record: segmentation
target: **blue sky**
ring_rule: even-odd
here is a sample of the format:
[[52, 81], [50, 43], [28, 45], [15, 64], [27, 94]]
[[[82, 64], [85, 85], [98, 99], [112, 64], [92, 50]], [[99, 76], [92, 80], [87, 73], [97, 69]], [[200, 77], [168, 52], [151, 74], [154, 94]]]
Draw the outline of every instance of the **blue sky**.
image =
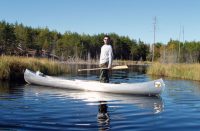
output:
[[17, 22], [23, 24], [27, 26], [44, 28], [47, 27], [51, 30], [55, 30], [62, 33], [69, 31], [88, 34], [92, 35], [102, 33], [117, 33], [118, 35], [130, 37], [132, 39], [141, 40], [148, 43], [153, 43], [154, 39], [153, 38], [153, 20], [156, 15], [157, 21], [156, 28], [156, 42], [160, 42], [167, 43], [171, 38], [173, 39], [182, 41], [184, 35], [184, 40], [191, 41], [200, 41], [200, 0], [0, 0], [0, 20], [5, 20], [6, 22], [13, 23]]

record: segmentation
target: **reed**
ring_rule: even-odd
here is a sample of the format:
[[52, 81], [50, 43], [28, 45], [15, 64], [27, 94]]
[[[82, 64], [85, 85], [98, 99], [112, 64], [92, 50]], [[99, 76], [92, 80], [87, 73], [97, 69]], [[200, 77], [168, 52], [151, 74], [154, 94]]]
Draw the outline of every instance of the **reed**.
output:
[[147, 72], [147, 74], [154, 75], [164, 76], [169, 77], [179, 78], [183, 79], [194, 80], [200, 81], [200, 64], [197, 63], [193, 64], [166, 64], [156, 63], [152, 63], [152, 65], [148, 67]]
[[49, 60], [48, 59], [40, 58], [30, 58], [26, 57], [10, 56], [1, 56], [0, 59], [0, 79], [4, 80], [9, 79], [14, 79], [23, 78], [23, 74], [26, 68], [30, 69], [34, 71], [40, 70], [40, 71], [50, 75], [55, 75], [63, 73], [67, 73], [68, 72], [68, 68], [66, 64], [62, 64], [58, 62]]

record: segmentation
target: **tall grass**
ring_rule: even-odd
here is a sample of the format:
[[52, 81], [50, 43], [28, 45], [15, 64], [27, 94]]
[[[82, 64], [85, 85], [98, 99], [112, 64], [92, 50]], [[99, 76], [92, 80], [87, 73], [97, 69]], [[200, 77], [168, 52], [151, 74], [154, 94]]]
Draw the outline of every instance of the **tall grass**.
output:
[[38, 58], [16, 57], [18, 56], [1, 56], [0, 59], [0, 79], [4, 80], [7, 79], [16, 79], [20, 77], [23, 77], [23, 74], [26, 68], [30, 69], [34, 71], [40, 70], [40, 71], [50, 75], [55, 75], [63, 73], [67, 73], [68, 72], [68, 68], [67, 65], [62, 64], [55, 61], [48, 60], [48, 59]]
[[148, 67], [147, 72], [147, 74], [163, 76], [170, 77], [185, 79], [194, 80], [200, 81], [200, 64], [197, 63], [193, 64], [166, 64], [156, 63], [152, 63], [152, 65]]

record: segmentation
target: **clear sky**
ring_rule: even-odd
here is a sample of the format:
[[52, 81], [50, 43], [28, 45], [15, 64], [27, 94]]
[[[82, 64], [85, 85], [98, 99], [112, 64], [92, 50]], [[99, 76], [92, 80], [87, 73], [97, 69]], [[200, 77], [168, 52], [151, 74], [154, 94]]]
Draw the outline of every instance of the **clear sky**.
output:
[[51, 30], [55, 30], [61, 33], [68, 31], [77, 32], [81, 34], [83, 33], [91, 35], [95, 34], [104, 33], [115, 33], [121, 36], [127, 36], [132, 39], [141, 40], [148, 43], [153, 43], [154, 39], [154, 28], [153, 30], [154, 17], [156, 16], [157, 20], [156, 29], [156, 42], [160, 42], [167, 43], [171, 38], [177, 40], [200, 41], [200, 0], [0, 0], [0, 21], [3, 20], [10, 23], [14, 23], [16, 22], [24, 24], [25, 26], [38, 27], [44, 28], [47, 27]]

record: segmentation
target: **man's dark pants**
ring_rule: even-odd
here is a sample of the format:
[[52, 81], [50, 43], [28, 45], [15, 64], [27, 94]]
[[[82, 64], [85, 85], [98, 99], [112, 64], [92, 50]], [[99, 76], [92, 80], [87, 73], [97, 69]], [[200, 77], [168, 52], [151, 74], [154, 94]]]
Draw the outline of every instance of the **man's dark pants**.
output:
[[[100, 72], [100, 82], [105, 83], [109, 83], [109, 69], [101, 69]], [[100, 67], [101, 68], [107, 68], [108, 67], [108, 63], [103, 63], [105, 64], [101, 64]]]

